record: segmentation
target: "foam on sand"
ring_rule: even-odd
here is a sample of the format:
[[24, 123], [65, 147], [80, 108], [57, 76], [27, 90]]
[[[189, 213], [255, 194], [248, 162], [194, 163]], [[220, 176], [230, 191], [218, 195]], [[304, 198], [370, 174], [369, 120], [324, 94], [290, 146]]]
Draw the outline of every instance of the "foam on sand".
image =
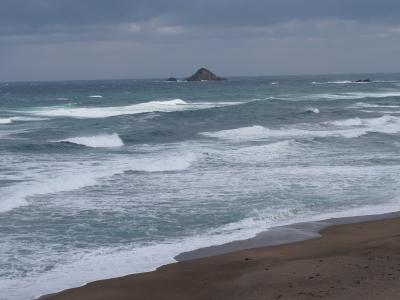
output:
[[79, 137], [70, 138], [58, 141], [59, 142], [66, 142], [85, 146], [89, 147], [100, 148], [119, 147], [124, 146], [124, 144], [118, 134], [114, 133], [112, 134], [106, 134], [93, 136]]

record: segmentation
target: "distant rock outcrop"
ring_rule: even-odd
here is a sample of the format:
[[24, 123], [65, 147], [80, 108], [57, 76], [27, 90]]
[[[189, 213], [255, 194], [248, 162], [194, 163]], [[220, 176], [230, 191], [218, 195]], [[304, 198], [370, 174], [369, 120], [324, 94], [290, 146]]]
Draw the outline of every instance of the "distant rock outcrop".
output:
[[169, 77], [169, 78], [165, 80], [168, 82], [177, 82], [178, 81], [177, 78], [173, 77]]
[[362, 79], [360, 80], [356, 80], [352, 82], [359, 83], [368, 83], [372, 82], [371, 79]]
[[216, 75], [210, 71], [205, 68], [200, 68], [196, 73], [186, 79], [188, 81], [218, 81], [225, 80], [225, 78], [220, 77]]

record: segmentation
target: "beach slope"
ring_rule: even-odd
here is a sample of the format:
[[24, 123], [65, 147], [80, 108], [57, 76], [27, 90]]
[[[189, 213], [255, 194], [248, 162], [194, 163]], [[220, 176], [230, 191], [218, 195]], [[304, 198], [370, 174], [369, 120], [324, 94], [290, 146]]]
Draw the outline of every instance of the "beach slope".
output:
[[286, 245], [242, 251], [195, 260], [180, 262], [162, 267], [153, 272], [94, 282], [82, 287], [69, 290], [45, 298], [52, 300], [93, 300], [172, 299], [177, 300], [202, 299], [227, 299], [231, 300], [240, 299], [353, 299], [400, 299], [400, 218], [354, 224], [333, 226], [321, 231], [322, 237]]

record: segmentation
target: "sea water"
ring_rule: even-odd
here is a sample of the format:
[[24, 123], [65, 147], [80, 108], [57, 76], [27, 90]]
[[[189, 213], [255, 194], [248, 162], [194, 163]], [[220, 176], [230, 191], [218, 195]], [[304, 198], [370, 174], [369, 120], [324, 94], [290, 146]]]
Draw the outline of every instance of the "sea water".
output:
[[[359, 75], [260, 77], [234, 78], [221, 82], [165, 82], [161, 80], [136, 80], [0, 83], [0, 299], [27, 299], [81, 285], [90, 281], [152, 270], [163, 264], [174, 262], [174, 256], [184, 251], [251, 237], [274, 226], [323, 218], [381, 213], [400, 210], [400, 74], [364, 74]], [[354, 79], [373, 78], [373, 83], [352, 83]]]

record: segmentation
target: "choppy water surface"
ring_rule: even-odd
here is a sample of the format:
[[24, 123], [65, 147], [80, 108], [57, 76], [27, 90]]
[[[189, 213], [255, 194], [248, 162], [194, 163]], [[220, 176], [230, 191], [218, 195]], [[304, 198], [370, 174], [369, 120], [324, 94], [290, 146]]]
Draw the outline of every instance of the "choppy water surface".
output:
[[[226, 82], [170, 83], [154, 80], [94, 81], [34, 83], [0, 83], [0, 299], [29, 299], [94, 280], [149, 270], [169, 262], [180, 252], [251, 236], [272, 226], [327, 217], [378, 213], [398, 210], [400, 205], [400, 75], [362, 75], [232, 78]], [[353, 79], [373, 78], [374, 83], [351, 83]]]

